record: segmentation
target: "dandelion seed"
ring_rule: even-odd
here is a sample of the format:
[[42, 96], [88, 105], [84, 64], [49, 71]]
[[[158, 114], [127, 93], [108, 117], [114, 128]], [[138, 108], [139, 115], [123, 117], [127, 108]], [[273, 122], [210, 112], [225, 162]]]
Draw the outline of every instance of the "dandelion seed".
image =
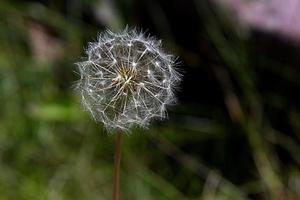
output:
[[136, 126], [146, 127], [153, 118], [159, 118], [161, 119], [166, 117], [166, 106], [175, 102], [174, 95], [174, 91], [180, 80], [180, 75], [174, 67], [176, 64], [174, 56], [167, 54], [161, 49], [161, 42], [151, 37], [147, 37], [142, 33], [132, 30], [126, 29], [119, 33], [114, 33], [110, 31], [106, 31], [100, 34], [97, 42], [89, 44], [86, 50], [87, 60], [82, 62], [77, 63], [81, 77], [78, 82], [77, 89], [81, 93], [82, 103], [85, 109], [90, 112], [95, 120], [103, 123], [107, 129], [115, 129], [128, 130], [131, 126]]

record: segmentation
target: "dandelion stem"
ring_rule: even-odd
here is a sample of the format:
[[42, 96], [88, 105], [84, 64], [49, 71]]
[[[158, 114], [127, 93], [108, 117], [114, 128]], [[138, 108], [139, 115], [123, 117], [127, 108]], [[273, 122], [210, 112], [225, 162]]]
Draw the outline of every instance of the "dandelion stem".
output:
[[113, 200], [119, 200], [120, 198], [120, 169], [121, 155], [122, 139], [123, 133], [120, 131], [118, 131], [116, 140], [115, 149], [114, 165], [113, 178]]

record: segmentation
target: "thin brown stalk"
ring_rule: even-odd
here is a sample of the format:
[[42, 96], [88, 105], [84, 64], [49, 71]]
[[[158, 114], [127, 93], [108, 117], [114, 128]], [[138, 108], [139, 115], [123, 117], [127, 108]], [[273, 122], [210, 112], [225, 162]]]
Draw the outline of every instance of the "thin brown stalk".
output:
[[122, 139], [123, 134], [120, 130], [118, 133], [117, 131], [117, 135], [115, 147], [114, 167], [113, 176], [113, 200], [119, 200], [120, 198], [120, 169], [121, 157]]

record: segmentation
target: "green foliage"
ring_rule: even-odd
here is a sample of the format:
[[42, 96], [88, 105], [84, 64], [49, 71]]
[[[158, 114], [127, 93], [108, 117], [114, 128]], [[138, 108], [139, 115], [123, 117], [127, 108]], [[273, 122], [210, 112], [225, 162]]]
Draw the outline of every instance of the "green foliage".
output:
[[[271, 45], [269, 41], [260, 42], [245, 36], [236, 28], [229, 24], [225, 14], [214, 10], [200, 0], [193, 4], [201, 21], [200, 26], [213, 61], [207, 61], [198, 51], [189, 49], [175, 40], [167, 15], [162, 3], [145, 0], [153, 25], [185, 63], [186, 76], [184, 86], [179, 92], [181, 102], [170, 110], [170, 120], [153, 123], [149, 130], [135, 129], [124, 138], [121, 179], [121, 199], [221, 199], [275, 199], [283, 195], [288, 199], [299, 198], [300, 164], [299, 150], [300, 108], [294, 93], [298, 93], [300, 84], [300, 72], [295, 66], [297, 60], [294, 56], [288, 61], [256, 52]], [[53, 1], [47, 6], [32, 2], [0, 1], [0, 199], [38, 199], [111, 199], [111, 191], [114, 142], [114, 136], [106, 133], [101, 124], [94, 123], [88, 114], [83, 111], [80, 104], [80, 98], [75, 93], [72, 86], [77, 78], [74, 63], [79, 61], [83, 54], [83, 46], [102, 29], [90, 19], [85, 19], [88, 8], [97, 6], [97, 1], [78, 1], [67, 8], [68, 12], [64, 13], [63, 5], [57, 1]], [[108, 20], [105, 25], [116, 29], [117, 24], [125, 21], [129, 24], [135, 21], [129, 12], [139, 5], [136, 1], [122, 2], [115, 7], [122, 18], [110, 25]], [[214, 79], [205, 86], [194, 84], [191, 75], [196, 68], [208, 73], [203, 75], [199, 74], [200, 80], [212, 72]], [[211, 96], [198, 88], [207, 88], [215, 95]], [[187, 89], [191, 89], [194, 101], [189, 101]], [[198, 95], [207, 101], [199, 102]], [[284, 56], [284, 50], [277, 50]], [[297, 53], [297, 48], [291, 47]]]

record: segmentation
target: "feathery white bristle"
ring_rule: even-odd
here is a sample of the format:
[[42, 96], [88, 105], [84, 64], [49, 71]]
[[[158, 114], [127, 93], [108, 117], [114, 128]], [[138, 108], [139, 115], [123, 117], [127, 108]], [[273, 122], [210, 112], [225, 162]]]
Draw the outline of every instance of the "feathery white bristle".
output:
[[164, 118], [166, 114], [165, 106], [174, 102], [174, 90], [180, 80], [180, 74], [174, 69], [175, 61], [174, 57], [163, 52], [161, 48], [161, 42], [149, 37], [145, 37], [143, 33], [139, 33], [135, 30], [130, 30], [126, 29], [119, 33], [115, 33], [108, 31], [101, 33], [98, 37], [98, 41], [94, 43], [90, 43], [86, 51], [89, 60], [77, 63], [81, 77], [78, 83], [78, 90], [80, 91], [84, 108], [90, 112], [95, 120], [103, 123], [107, 129], [113, 129], [117, 128], [126, 130], [135, 125], [146, 127], [152, 118]]

